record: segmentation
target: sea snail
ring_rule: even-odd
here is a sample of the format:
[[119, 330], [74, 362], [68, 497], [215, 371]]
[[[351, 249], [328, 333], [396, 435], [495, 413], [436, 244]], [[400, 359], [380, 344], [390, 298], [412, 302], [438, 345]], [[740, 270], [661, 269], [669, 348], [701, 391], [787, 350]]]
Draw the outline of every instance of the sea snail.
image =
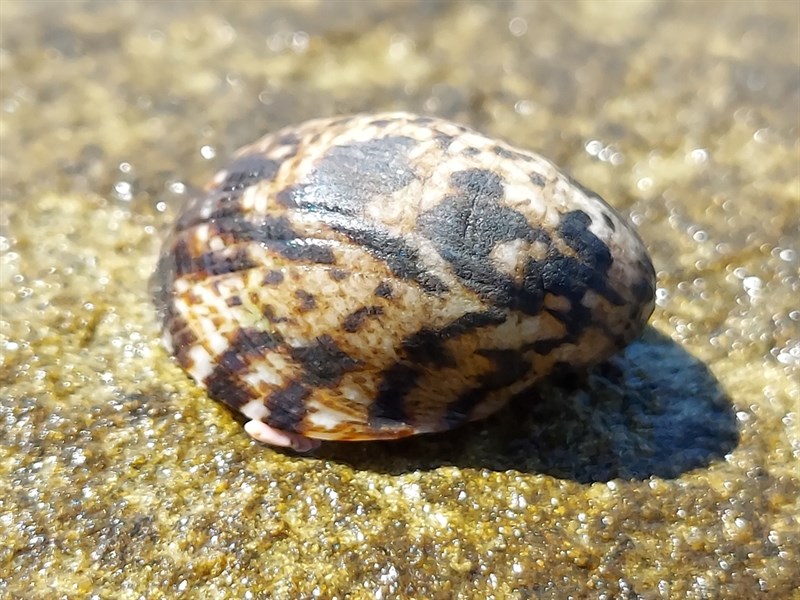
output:
[[229, 166], [214, 177], [203, 194], [186, 203], [164, 245], [153, 279], [153, 291], [166, 345], [182, 368], [211, 396], [247, 416], [246, 431], [257, 440], [305, 452], [322, 440], [378, 440], [449, 429], [490, 415], [515, 395], [559, 366], [582, 368], [605, 359], [640, 334], [654, 307], [654, 269], [642, 242], [630, 224], [599, 197], [537, 155], [444, 120], [401, 112], [314, 120], [280, 130], [238, 151]]

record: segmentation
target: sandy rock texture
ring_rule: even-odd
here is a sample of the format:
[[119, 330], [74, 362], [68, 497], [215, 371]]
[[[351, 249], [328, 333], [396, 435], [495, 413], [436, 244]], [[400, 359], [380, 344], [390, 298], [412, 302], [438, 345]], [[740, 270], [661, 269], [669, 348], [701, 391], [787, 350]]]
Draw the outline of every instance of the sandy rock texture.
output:
[[[795, 2], [322, 2], [4, 2], [0, 11], [0, 598], [63, 598], [792, 598], [800, 584], [800, 231], [800, 10]], [[456, 120], [549, 157], [632, 219], [650, 249], [658, 276], [657, 309], [642, 339], [583, 378], [556, 379], [527, 392], [491, 419], [455, 431], [388, 443], [328, 444], [304, 457], [251, 442], [236, 416], [195, 388], [162, 348], [147, 286], [163, 233], [183, 200], [225, 163], [234, 149], [290, 122], [367, 110], [408, 110]]]

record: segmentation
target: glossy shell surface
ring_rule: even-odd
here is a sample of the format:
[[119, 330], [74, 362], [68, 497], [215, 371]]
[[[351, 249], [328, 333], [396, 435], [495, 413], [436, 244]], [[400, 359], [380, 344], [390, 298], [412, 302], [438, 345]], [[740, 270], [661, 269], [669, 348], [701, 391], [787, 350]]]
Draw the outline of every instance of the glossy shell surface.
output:
[[215, 399], [270, 427], [319, 439], [350, 440], [384, 439], [448, 429], [487, 416], [541, 377], [564, 365], [579, 368], [604, 360], [639, 334], [653, 310], [654, 267], [632, 226], [597, 195], [576, 183], [544, 158], [444, 120], [399, 113], [314, 120], [276, 132], [240, 150], [228, 167], [215, 176], [203, 195], [187, 203], [167, 238], [153, 279], [155, 300], [167, 345], [182, 368]]

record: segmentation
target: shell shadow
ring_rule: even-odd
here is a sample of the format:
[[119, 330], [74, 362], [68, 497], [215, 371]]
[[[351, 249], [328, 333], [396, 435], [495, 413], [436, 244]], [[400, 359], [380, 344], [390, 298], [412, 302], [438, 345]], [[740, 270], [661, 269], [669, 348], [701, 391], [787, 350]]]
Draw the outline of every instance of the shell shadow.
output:
[[722, 458], [739, 444], [733, 405], [707, 366], [667, 337], [648, 327], [642, 337], [609, 361], [583, 375], [560, 376], [518, 395], [509, 405], [485, 421], [440, 434], [423, 435], [390, 442], [349, 443], [326, 443], [312, 455], [348, 465], [354, 468], [392, 474], [434, 469], [441, 466], [538, 473], [585, 483], [604, 482], [615, 479], [673, 478]]

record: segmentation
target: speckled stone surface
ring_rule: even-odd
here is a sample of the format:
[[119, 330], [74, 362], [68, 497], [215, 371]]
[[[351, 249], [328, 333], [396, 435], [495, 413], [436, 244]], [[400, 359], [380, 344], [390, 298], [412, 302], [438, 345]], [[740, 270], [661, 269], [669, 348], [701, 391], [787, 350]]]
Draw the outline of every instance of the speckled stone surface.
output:
[[[795, 2], [514, 2], [485, 5], [457, 2], [224, 2], [212, 3], [4, 2], [0, 11], [0, 597], [17, 598], [703, 598], [796, 598], [800, 580], [800, 267], [800, 10]], [[524, 395], [490, 420], [450, 432], [389, 443], [327, 444], [307, 457], [276, 451], [250, 441], [236, 416], [198, 391], [162, 349], [147, 285], [163, 232], [192, 186], [204, 183], [237, 147], [264, 133], [308, 118], [352, 112], [401, 109], [447, 117], [547, 156], [632, 218], [649, 247], [658, 271], [658, 307], [642, 340], [584, 378], [549, 382]]]

